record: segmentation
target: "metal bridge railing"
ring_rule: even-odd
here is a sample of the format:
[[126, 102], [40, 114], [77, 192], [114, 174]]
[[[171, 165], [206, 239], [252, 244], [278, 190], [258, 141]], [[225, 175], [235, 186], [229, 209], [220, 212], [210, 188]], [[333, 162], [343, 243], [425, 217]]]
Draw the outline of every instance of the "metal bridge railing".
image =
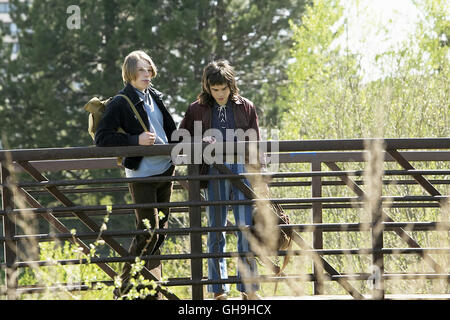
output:
[[[220, 178], [264, 177], [271, 189], [301, 187], [309, 189], [309, 196], [274, 198], [269, 200], [278, 204], [293, 217], [299, 212], [310, 212], [310, 223], [295, 223], [278, 227], [294, 229], [292, 250], [276, 252], [276, 256], [309, 257], [313, 266], [311, 274], [283, 274], [279, 276], [264, 274], [252, 280], [262, 282], [287, 282], [295, 286], [310, 280], [313, 284], [313, 295], [325, 294], [324, 281], [335, 281], [355, 299], [368, 298], [352, 282], [372, 280], [374, 284], [370, 297], [376, 299], [384, 299], [386, 294], [386, 281], [402, 279], [438, 279], [449, 282], [448, 263], [436, 260], [436, 255], [449, 255], [448, 241], [439, 247], [422, 247], [410, 232], [416, 231], [445, 233], [449, 231], [450, 138], [417, 139], [376, 139], [281, 141], [262, 147], [269, 155], [276, 155], [276, 164], [282, 165], [307, 164], [310, 169], [234, 175], [221, 175]], [[1, 292], [9, 299], [17, 299], [20, 294], [41, 292], [47, 290], [90, 290], [92, 283], [64, 284], [49, 288], [37, 285], [19, 286], [18, 276], [20, 269], [31, 266], [36, 267], [89, 263], [97, 265], [112, 279], [101, 283], [113, 286], [117, 274], [110, 264], [122, 262], [133, 263], [136, 257], [130, 255], [118, 239], [148, 232], [148, 230], [103, 230], [94, 218], [109, 215], [129, 215], [138, 207], [170, 207], [172, 212], [188, 214], [189, 226], [154, 230], [154, 232], [176, 236], [188, 235], [190, 248], [188, 253], [171, 253], [155, 256], [141, 256], [141, 260], [172, 260], [177, 259], [190, 260], [190, 277], [180, 277], [173, 275], [163, 283], [144, 268], [143, 275], [161, 285], [158, 289], [169, 299], [180, 298], [166, 289], [175, 286], [192, 286], [192, 299], [204, 299], [204, 286], [213, 283], [236, 283], [242, 280], [232, 277], [218, 281], [209, 280], [203, 273], [204, 259], [216, 257], [234, 258], [240, 255], [236, 252], [227, 252], [222, 255], [206, 253], [201, 238], [209, 232], [225, 231], [229, 232], [241, 230], [237, 227], [209, 228], [202, 225], [202, 212], [206, 206], [215, 205], [251, 204], [268, 199], [254, 199], [235, 201], [204, 201], [200, 191], [200, 181], [220, 177], [199, 175], [199, 164], [186, 164], [187, 174], [178, 173], [171, 177], [50, 180], [42, 173], [69, 170], [91, 170], [118, 169], [114, 157], [144, 155], [171, 154], [175, 145], [157, 145], [149, 147], [117, 147], [105, 148], [87, 147], [0, 151], [2, 194], [2, 206], [1, 211], [3, 231], [0, 241], [3, 245], [3, 257], [0, 263], [3, 285]], [[182, 201], [143, 204], [117, 203], [110, 205], [82, 205], [70, 199], [71, 195], [96, 193], [129, 192], [126, 183], [139, 180], [146, 181], [174, 180], [174, 190], [187, 190], [187, 197]], [[26, 241], [70, 241], [77, 244], [86, 255], [90, 250], [85, 241], [100, 238], [118, 255], [114, 257], [95, 256], [83, 259], [63, 259], [56, 261], [44, 261], [21, 259]], [[324, 233], [354, 232], [357, 231], [370, 232], [371, 246], [366, 248], [324, 248]], [[401, 169], [384, 168], [376, 179], [377, 197], [368, 194], [368, 178], [362, 164], [367, 161], [372, 151], [367, 147], [377, 142], [383, 142], [380, 162], [394, 164]], [[431, 272], [422, 273], [412, 272], [395, 273], [385, 272], [385, 260], [388, 255], [419, 255]], [[325, 258], [340, 255], [369, 255], [374, 269], [357, 273], [344, 273]], [[324, 211], [332, 209], [365, 210], [370, 199], [375, 200], [369, 210], [369, 220], [333, 223], [324, 222]], [[388, 212], [392, 208], [439, 210], [440, 221], [395, 221]], [[22, 217], [46, 221], [56, 232], [27, 234], [18, 232]], [[420, 193], [399, 195], [383, 195], [381, 188], [393, 185], [401, 186], [420, 186]], [[73, 233], [66, 223], [66, 217], [76, 217], [90, 230]], [[398, 248], [386, 246], [384, 242], [386, 232], [394, 232], [406, 246]], [[344, 196], [323, 196], [325, 188], [342, 188]], [[49, 194], [61, 204], [46, 206], [40, 198]], [[238, 150], [240, 143], [249, 146], [247, 142], [218, 144], [218, 149], [228, 150], [229, 144], [234, 144], [233, 150]], [[360, 169], [343, 169], [350, 164], [359, 164]], [[438, 168], [428, 169], [426, 163], [439, 163]], [[311, 233], [311, 240], [305, 240], [303, 233]], [[31, 176], [35, 181], [25, 180], [26, 175]], [[206, 146], [201, 143], [200, 150]]]

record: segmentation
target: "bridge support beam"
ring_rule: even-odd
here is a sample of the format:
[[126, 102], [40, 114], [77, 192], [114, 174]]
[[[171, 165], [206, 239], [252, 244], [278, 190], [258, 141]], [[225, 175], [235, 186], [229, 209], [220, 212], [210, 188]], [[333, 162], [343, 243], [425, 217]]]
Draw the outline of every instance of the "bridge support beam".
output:
[[[195, 206], [189, 208], [190, 228], [201, 228], [201, 207]], [[189, 188], [189, 201], [201, 201], [200, 186], [200, 180], [190, 180], [188, 190]], [[191, 254], [202, 254], [202, 239], [200, 233], [191, 233], [190, 238]], [[202, 259], [191, 259], [191, 276], [194, 281], [198, 280], [202, 280], [203, 275], [202, 272]], [[203, 300], [203, 285], [192, 285], [192, 300]], [[188, 165], [188, 175], [199, 175], [199, 165], [193, 164]]]

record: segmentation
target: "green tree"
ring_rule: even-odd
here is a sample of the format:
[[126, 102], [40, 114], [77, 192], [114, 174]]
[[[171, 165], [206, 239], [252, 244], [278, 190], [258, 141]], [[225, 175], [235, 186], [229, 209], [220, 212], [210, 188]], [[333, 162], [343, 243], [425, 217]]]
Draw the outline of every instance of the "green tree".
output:
[[[189, 0], [185, 1], [165, 0], [145, 1], [141, 0], [121, 1], [47, 1], [37, 0], [32, 3], [12, 0], [11, 18], [17, 24], [20, 49], [18, 56], [5, 62], [5, 73], [0, 76], [0, 85], [8, 90], [2, 90], [0, 116], [2, 120], [2, 131], [6, 134], [10, 148], [57, 147], [88, 145], [92, 143], [86, 132], [87, 113], [81, 107], [93, 96], [97, 95], [105, 97], [113, 95], [122, 87], [121, 74], [121, 64], [125, 55], [135, 49], [146, 49], [154, 59], [160, 72], [154, 82], [155, 86], [163, 92], [173, 113], [181, 117], [190, 102], [194, 100], [199, 91], [202, 69], [207, 62], [216, 58], [227, 58], [236, 66], [243, 93], [257, 104], [262, 110], [271, 107], [274, 98], [266, 96], [264, 87], [274, 87], [284, 76], [284, 58], [287, 54], [290, 41], [288, 19], [299, 22], [304, 0], [263, 1], [211, 0]], [[67, 24], [72, 14], [66, 10], [71, 4], [80, 7], [80, 28], [70, 29]]]
[[286, 106], [281, 118], [282, 139], [332, 139], [376, 136], [391, 137], [440, 137], [449, 135], [449, 66], [449, 47], [442, 44], [444, 26], [448, 25], [449, 7], [447, 1], [417, 1], [417, 5], [421, 7], [425, 20], [420, 23], [417, 29], [398, 51], [393, 49], [376, 55], [374, 62], [384, 70], [381, 78], [368, 80], [364, 76], [364, 71], [361, 65], [361, 54], [350, 52], [345, 46], [345, 42], [338, 41], [344, 34], [347, 27], [343, 9], [338, 1], [328, 0], [316, 0], [313, 6], [308, 6], [301, 25], [292, 24], [294, 45], [291, 56], [295, 59], [288, 69], [289, 85], [279, 89], [283, 97], [280, 104]]
[[355, 66], [357, 61], [351, 56], [340, 56], [340, 46], [331, 46], [334, 42], [343, 32], [344, 26], [338, 23], [342, 15], [343, 10], [338, 1], [327, 0], [329, 1], [314, 1], [314, 5], [308, 6], [301, 25], [292, 24], [294, 45], [291, 52], [294, 62], [289, 65], [288, 69], [289, 85], [280, 88], [281, 98], [279, 104], [284, 106], [280, 124], [282, 128], [282, 139], [316, 139], [339, 138], [343, 137], [345, 121], [348, 117], [346, 110], [350, 112], [348, 104], [352, 99], [352, 95], [359, 80]]
[[80, 3], [81, 11], [81, 29], [69, 29], [66, 24], [69, 15], [66, 11], [71, 2], [67, 1], [50, 2], [46, 1], [33, 1], [32, 5], [19, 1], [11, 1], [13, 8], [11, 15], [19, 30], [18, 34], [20, 49], [18, 56], [8, 61], [5, 75], [2, 79], [2, 87], [7, 88], [2, 94], [6, 107], [1, 114], [4, 125], [1, 130], [6, 133], [10, 148], [59, 147], [92, 144], [86, 133], [86, 114], [82, 107], [90, 96], [99, 94], [110, 95], [120, 88], [120, 68], [118, 57], [124, 49], [119, 45], [119, 39], [125, 35], [115, 35], [114, 30], [121, 23], [126, 32], [126, 19], [118, 15], [124, 5], [113, 1], [93, 2], [87, 1]]
[[[242, 92], [255, 102], [261, 112], [273, 106], [273, 97], [266, 94], [267, 88], [272, 90], [280, 80], [286, 77], [284, 59], [288, 53], [290, 40], [288, 20], [300, 21], [304, 0], [239, 1], [235, 0], [153, 0], [51, 1], [37, 0], [30, 2], [11, 0], [11, 18], [17, 24], [20, 49], [17, 56], [11, 56], [11, 48], [3, 42], [0, 54], [3, 69], [0, 75], [0, 118], [2, 122], [0, 133], [4, 137], [3, 146], [10, 149], [79, 146], [91, 145], [92, 141], [87, 132], [87, 113], [82, 107], [92, 96], [109, 97], [122, 88], [121, 67], [124, 56], [133, 50], [140, 49], [148, 51], [159, 69], [158, 77], [154, 80], [155, 87], [164, 93], [170, 110], [180, 118], [199, 92], [202, 69], [209, 60], [217, 58], [228, 58], [237, 69]], [[48, 179], [117, 177], [123, 173], [117, 170], [69, 171], [47, 174]], [[85, 204], [124, 202], [123, 195], [102, 198], [76, 197]], [[79, 28], [69, 28], [68, 23], [74, 13], [67, 9], [72, 5], [78, 6], [80, 15]]]
[[[380, 137], [389, 138], [450, 137], [449, 104], [449, 46], [443, 45], [442, 26], [447, 25], [450, 14], [448, 1], [416, 1], [424, 17], [410, 37], [398, 48], [392, 48], [375, 56], [373, 63], [382, 70], [381, 77], [367, 77], [361, 53], [351, 51], [346, 41], [348, 21], [340, 1], [326, 0], [315, 0], [313, 5], [307, 7], [301, 25], [292, 24], [294, 45], [291, 52], [292, 62], [288, 68], [288, 85], [280, 88], [280, 105], [284, 105], [280, 123], [280, 138], [284, 140], [333, 139]], [[366, 247], [370, 240], [364, 232], [327, 234], [323, 239], [325, 248], [356, 247]], [[388, 214], [400, 221], [416, 220], [438, 221], [445, 218], [444, 210], [387, 208]], [[323, 223], [361, 222], [367, 218], [367, 209], [323, 209]], [[327, 261], [340, 271], [347, 272], [367, 272], [370, 262], [362, 256], [328, 256]], [[395, 273], [417, 263], [417, 257], [409, 256], [398, 259], [390, 257], [385, 261], [385, 269]], [[414, 186], [383, 186], [383, 194], [424, 194], [423, 187]], [[294, 197], [310, 197], [310, 188], [287, 188], [283, 190], [274, 189], [275, 197], [285, 198]], [[322, 186], [323, 196], [334, 197], [355, 196], [350, 189]], [[312, 220], [309, 210], [290, 211], [290, 218], [303, 224]], [[431, 234], [424, 235], [416, 233], [413, 238], [438, 246], [447, 244]], [[404, 242], [396, 234], [385, 234], [385, 247], [404, 246]], [[287, 171], [311, 171], [310, 164], [282, 164], [281, 169]], [[408, 292], [414, 284], [396, 284], [389, 282], [388, 292]], [[337, 163], [342, 170], [364, 170], [366, 163]], [[432, 284], [423, 282], [417, 285], [427, 293], [433, 285], [445, 288], [446, 282], [437, 281]], [[442, 169], [449, 166], [444, 161], [419, 165], [428, 169]], [[370, 179], [364, 176], [364, 184], [360, 187], [366, 194], [370, 194]], [[396, 169], [400, 167], [397, 163], [383, 163], [382, 169]], [[342, 288], [327, 284], [326, 292], [342, 292]], [[382, 35], [390, 26], [373, 25]], [[354, 285], [363, 292], [367, 290], [361, 282]], [[446, 186], [437, 186], [442, 193], [446, 194]], [[437, 257], [441, 261], [445, 266], [445, 257]], [[330, 170], [324, 164], [321, 170]], [[360, 47], [368, 47], [364, 41]]]
[[253, 1], [231, 0], [188, 0], [186, 1], [159, 1], [159, 11], [143, 5], [141, 9], [149, 13], [136, 17], [140, 24], [152, 26], [151, 37], [142, 37], [144, 46], [149, 48], [162, 70], [160, 79], [155, 81], [169, 96], [171, 103], [180, 115], [184, 114], [188, 104], [196, 99], [199, 92], [203, 67], [213, 59], [226, 58], [236, 67], [241, 92], [256, 103], [263, 121], [267, 119], [262, 115], [271, 110], [276, 113], [275, 98], [276, 93], [275, 86], [286, 78], [285, 67], [291, 41], [289, 30], [289, 19], [299, 23], [304, 7], [304, 0]]

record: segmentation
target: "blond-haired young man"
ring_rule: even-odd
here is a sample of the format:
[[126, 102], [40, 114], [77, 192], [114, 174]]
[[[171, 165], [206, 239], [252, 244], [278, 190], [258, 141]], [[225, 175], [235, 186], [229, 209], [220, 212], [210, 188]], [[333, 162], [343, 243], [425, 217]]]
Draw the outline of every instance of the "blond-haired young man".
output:
[[[108, 105], [96, 131], [95, 140], [97, 146], [129, 146], [163, 144], [170, 143], [172, 132], [176, 130], [176, 126], [161, 97], [161, 93], [154, 88], [151, 81], [157, 74], [157, 69], [153, 61], [144, 51], [138, 50], [127, 55], [122, 66], [122, 76], [125, 87], [118, 93], [125, 95], [131, 100], [149, 131], [144, 130], [126, 99], [117, 95]], [[170, 156], [148, 156], [144, 157], [127, 157], [122, 161], [127, 177], [170, 176], [174, 173], [174, 168]], [[128, 185], [135, 204], [153, 202], [169, 202], [172, 190], [172, 182], [133, 182]], [[148, 244], [149, 235], [139, 235], [134, 238], [130, 247], [130, 254], [135, 255], [145, 255], [160, 254], [159, 248], [165, 238], [162, 234], [153, 236]], [[135, 209], [136, 229], [146, 229], [143, 220], [148, 219], [152, 228], [164, 228], [168, 226], [169, 208], [158, 208], [158, 212], [163, 212], [164, 215], [161, 220], [152, 208], [145, 209]], [[122, 288], [115, 290], [115, 297], [123, 296], [129, 290], [130, 265], [126, 264], [122, 274]], [[157, 278], [161, 278], [161, 261], [152, 260], [147, 262], [146, 266]], [[118, 128], [122, 128], [126, 133], [117, 132]], [[149, 298], [161, 298], [160, 294]]]

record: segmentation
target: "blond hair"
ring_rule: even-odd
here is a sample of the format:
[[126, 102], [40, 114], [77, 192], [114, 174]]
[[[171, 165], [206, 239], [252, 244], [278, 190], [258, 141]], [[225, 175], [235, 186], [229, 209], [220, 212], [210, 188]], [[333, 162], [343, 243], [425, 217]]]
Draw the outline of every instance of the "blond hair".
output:
[[149, 63], [151, 67], [152, 71], [151, 78], [155, 78], [157, 74], [157, 70], [156, 66], [151, 58], [144, 51], [140, 50], [136, 50], [128, 54], [125, 58], [122, 67], [122, 76], [124, 85], [130, 83], [136, 79], [137, 71], [137, 64], [139, 60], [143, 60]]

